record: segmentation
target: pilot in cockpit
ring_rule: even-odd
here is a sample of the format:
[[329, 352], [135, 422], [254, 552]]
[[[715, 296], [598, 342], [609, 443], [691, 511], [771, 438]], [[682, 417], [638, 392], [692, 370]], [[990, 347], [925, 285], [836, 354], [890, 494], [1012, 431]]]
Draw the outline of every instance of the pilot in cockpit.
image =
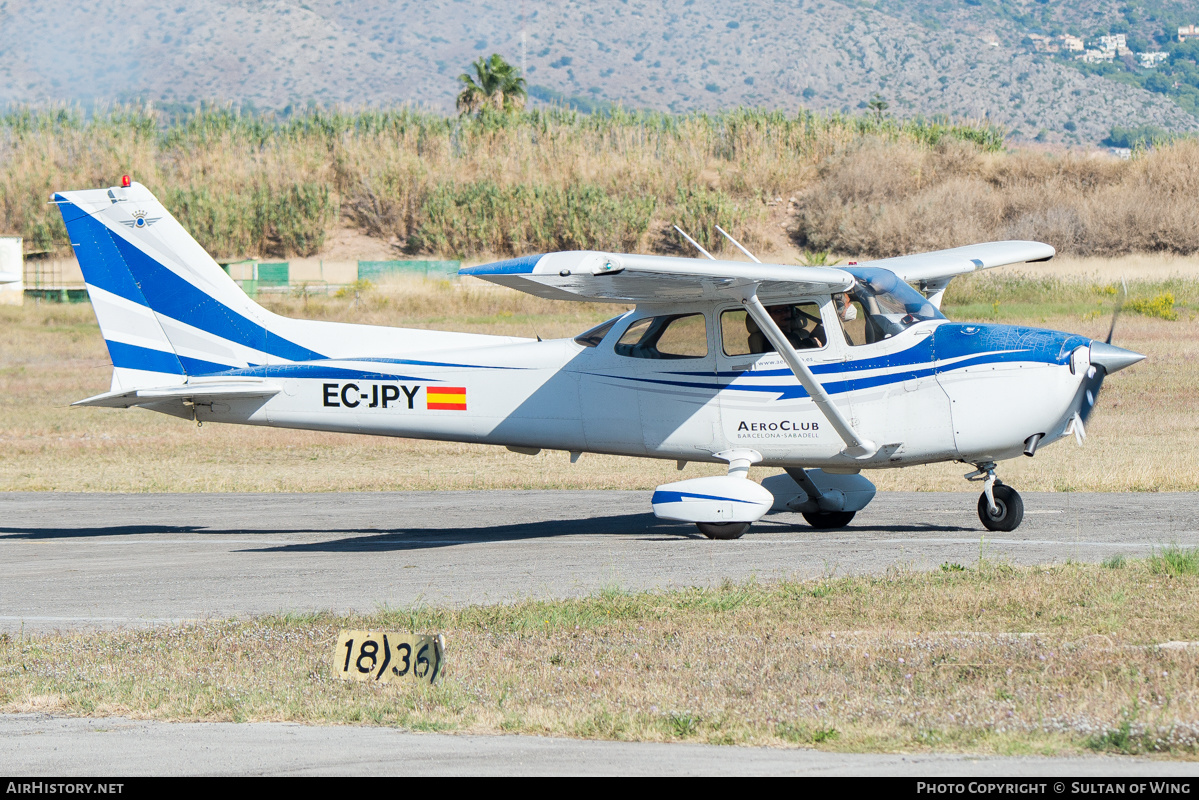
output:
[[[817, 349], [824, 346], [824, 336], [823, 327], [818, 319], [811, 318], [793, 305], [774, 305], [765, 308], [794, 349]], [[751, 353], [760, 353], [775, 352], [774, 347], [753, 319], [747, 315], [745, 322], [749, 337], [748, 344]], [[813, 327], [808, 328], [809, 318]]]

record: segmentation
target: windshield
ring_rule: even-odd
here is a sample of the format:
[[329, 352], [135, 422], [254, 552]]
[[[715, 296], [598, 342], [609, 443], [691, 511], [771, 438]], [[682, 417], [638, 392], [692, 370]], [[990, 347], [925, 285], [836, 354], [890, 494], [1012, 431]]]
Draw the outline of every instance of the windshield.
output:
[[834, 297], [849, 345], [869, 344], [893, 336], [920, 322], [946, 318], [922, 294], [887, 269], [849, 266], [846, 270], [856, 278], [855, 286], [848, 292]]

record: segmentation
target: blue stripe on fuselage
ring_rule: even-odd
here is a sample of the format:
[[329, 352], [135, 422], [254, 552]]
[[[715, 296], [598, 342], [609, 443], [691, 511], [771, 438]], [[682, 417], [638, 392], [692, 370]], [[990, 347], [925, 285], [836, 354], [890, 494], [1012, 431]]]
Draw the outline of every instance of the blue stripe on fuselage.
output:
[[[1060, 365], [1067, 363], [1073, 350], [1090, 342], [1086, 337], [1049, 330], [1000, 325], [970, 325], [948, 323], [938, 326], [933, 336], [927, 337], [911, 347], [893, 354], [843, 362], [809, 365], [814, 374], [836, 375], [842, 379], [821, 382], [828, 394], [875, 387], [991, 363], [1029, 362]], [[738, 383], [737, 378], [780, 377], [792, 375], [789, 368], [755, 371], [751, 370], [722, 372], [718, 376], [734, 379], [728, 384], [670, 379], [642, 378], [605, 374], [604, 377], [680, 387], [774, 393], [782, 400], [808, 397], [807, 391], [797, 383]], [[854, 377], [858, 372], [895, 367], [914, 367], [901, 371], [866, 377]], [[664, 372], [663, 375], [683, 377], [714, 377], [714, 372]], [[955, 363], [945, 365], [944, 360], [958, 358]], [[989, 346], [1000, 348], [996, 350], [984, 350]]]
[[440, 379], [432, 379], [407, 375], [372, 372], [317, 363], [291, 364], [262, 365], [207, 374], [204, 377], [249, 377], [344, 380], [405, 381], [427, 383], [444, 382]]

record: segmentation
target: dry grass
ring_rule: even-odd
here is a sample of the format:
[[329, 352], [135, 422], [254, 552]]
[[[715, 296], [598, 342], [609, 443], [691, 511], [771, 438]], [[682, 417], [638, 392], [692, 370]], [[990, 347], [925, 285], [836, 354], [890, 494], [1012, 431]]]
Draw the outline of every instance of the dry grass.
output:
[[[671, 461], [589, 455], [570, 466], [565, 453], [546, 452], [530, 458], [497, 447], [219, 425], [200, 427], [152, 412], [68, 408], [70, 402], [108, 390], [111, 366], [89, 306], [42, 305], [0, 308], [6, 335], [0, 345], [0, 488], [7, 490], [100, 491], [328, 491], [521, 488], [646, 489], [684, 477], [721, 473], [720, 466], [691, 464], [680, 475]], [[1084, 449], [1068, 440], [1002, 466], [1003, 479], [1025, 491], [1199, 490], [1199, 349], [1199, 282], [1174, 283], [1182, 318], [1172, 321], [1124, 313], [1116, 342], [1149, 355], [1148, 360], [1108, 379]], [[574, 334], [620, 311], [620, 307], [552, 302], [474, 282], [407, 281], [364, 294], [358, 304], [351, 299], [279, 297], [269, 301], [274, 310], [296, 316], [550, 338]], [[1025, 323], [1101, 337], [1106, 335], [1112, 299], [1088, 284], [1000, 281], [982, 276], [954, 283], [949, 316]], [[882, 490], [974, 491], [957, 463], [872, 472], [870, 476]], [[1131, 284], [1135, 296], [1151, 296], [1161, 287], [1153, 283]], [[990, 297], [1005, 298], [996, 308]]]
[[[0, 710], [184, 720], [355, 723], [480, 733], [512, 732], [630, 740], [687, 740], [729, 744], [806, 745], [853, 751], [953, 750], [1005, 754], [1051, 754], [1089, 750], [1194, 757], [1199, 749], [1199, 646], [1167, 643], [1194, 638], [1199, 622], [1199, 553], [1170, 549], [1149, 560], [1112, 559], [1108, 564], [1019, 569], [984, 561], [924, 575], [900, 570], [881, 576], [631, 594], [614, 589], [590, 598], [453, 609], [382, 610], [369, 616], [289, 615], [119, 632], [0, 636]], [[346, 628], [445, 633], [448, 665], [439, 686], [424, 688], [339, 682], [330, 669], [337, 631]]]
[[342, 217], [370, 234], [408, 250], [460, 255], [590, 247], [622, 249], [673, 248], [678, 240], [661, 235], [666, 221], [680, 223], [713, 251], [726, 247], [713, 225], [731, 226], [755, 246], [775, 238], [766, 205], [806, 182], [819, 161], [869, 131], [887, 138], [929, 142], [948, 136], [967, 137], [993, 149], [1000, 137], [990, 128], [845, 117], [751, 111], [677, 117], [651, 113], [588, 117], [571, 112], [537, 111], [518, 116], [462, 120], [409, 112], [316, 113], [283, 123], [211, 110], [162, 130], [153, 111], [122, 109], [87, 121], [72, 111], [9, 114], [0, 118], [0, 229], [20, 233], [36, 248], [69, 249], [62, 221], [44, 202], [54, 191], [112, 185], [126, 172], [150, 187], [205, 247], [219, 257], [309, 254], [320, 248], [335, 219]]
[[1187, 140], [1143, 154], [1128, 162], [1071, 155], [1055, 155], [1038, 152], [986, 153], [964, 143], [944, 139], [936, 148], [910, 142], [864, 138], [824, 161], [816, 177], [795, 196], [791, 232], [801, 246], [854, 254], [899, 255], [983, 241], [1029, 239], [1051, 243], [1061, 253], [1079, 256], [1156, 252], [1191, 254], [1199, 252], [1199, 229], [1192, 222], [1199, 217], [1199, 140]]

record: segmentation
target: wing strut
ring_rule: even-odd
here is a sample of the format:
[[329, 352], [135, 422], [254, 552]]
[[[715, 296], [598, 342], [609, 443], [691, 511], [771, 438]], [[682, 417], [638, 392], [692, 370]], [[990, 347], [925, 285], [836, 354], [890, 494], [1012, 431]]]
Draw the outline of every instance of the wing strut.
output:
[[870, 458], [879, 450], [877, 445], [857, 433], [810, 370], [800, 359], [782, 332], [758, 299], [755, 287], [742, 301], [750, 315], [779, 354], [786, 362], [795, 376], [807, 391], [816, 405], [846, 444], [843, 453], [856, 459]]
[[704, 248], [678, 226], [674, 225], [674, 229], [690, 243], [701, 253], [710, 260], [716, 260], [714, 256]]
[[719, 232], [755, 263], [763, 263], [749, 251], [740, 243], [717, 224], [714, 228]]

